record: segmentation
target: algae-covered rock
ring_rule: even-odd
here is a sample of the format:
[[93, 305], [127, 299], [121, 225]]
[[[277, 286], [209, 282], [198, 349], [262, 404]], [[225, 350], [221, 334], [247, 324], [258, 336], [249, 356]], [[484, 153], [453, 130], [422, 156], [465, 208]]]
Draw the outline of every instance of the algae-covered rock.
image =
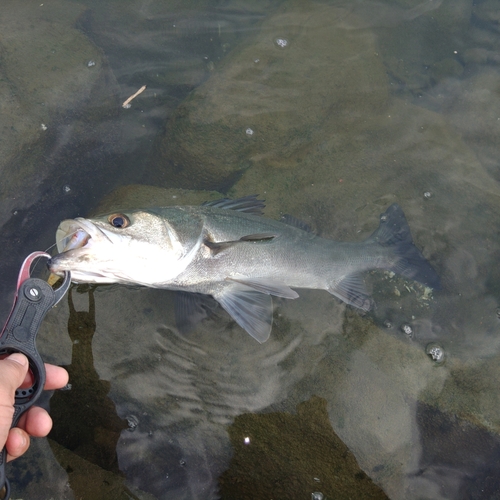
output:
[[310, 147], [316, 133], [332, 115], [341, 123], [354, 123], [362, 119], [366, 113], [382, 109], [387, 102], [387, 84], [384, 69], [376, 52], [374, 37], [367, 31], [352, 30], [346, 19], [347, 10], [311, 3], [298, 7], [293, 3], [267, 18], [262, 24], [260, 31], [231, 52], [213, 72], [209, 80], [193, 92], [189, 98], [181, 104], [167, 125], [167, 132], [161, 143], [158, 168], [164, 168], [164, 181], [183, 187], [209, 189], [230, 184], [253, 164], [280, 165], [282, 158], [305, 154]]
[[229, 433], [234, 450], [234, 454], [228, 469], [219, 479], [221, 498], [245, 500], [271, 498], [286, 499], [311, 498], [312, 493], [321, 492], [325, 500], [358, 498], [369, 499], [387, 499], [386, 495], [360, 468], [353, 454], [332, 429], [328, 416], [326, 400], [313, 395], [310, 400], [298, 405], [296, 416], [288, 413], [246, 414], [238, 416], [229, 428]]

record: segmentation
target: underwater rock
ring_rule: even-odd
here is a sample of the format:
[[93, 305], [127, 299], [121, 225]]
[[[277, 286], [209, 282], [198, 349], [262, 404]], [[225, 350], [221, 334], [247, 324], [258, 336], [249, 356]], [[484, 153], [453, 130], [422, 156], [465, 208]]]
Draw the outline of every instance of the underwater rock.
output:
[[306, 153], [315, 134], [332, 115], [342, 123], [352, 123], [362, 120], [367, 111], [371, 113], [384, 107], [387, 101], [387, 82], [384, 68], [377, 53], [373, 35], [367, 30], [353, 30], [346, 20], [347, 10], [308, 2], [304, 5], [291, 4], [270, 16], [263, 22], [259, 32], [242, 43], [216, 66], [210, 78], [190, 95], [178, 108], [166, 126], [167, 131], [161, 142], [157, 163], [158, 170], [163, 171], [164, 183], [180, 187], [211, 189], [228, 187], [252, 165], [282, 165], [282, 159]]
[[230, 499], [249, 500], [259, 498], [277, 498], [281, 499], [310, 498], [313, 492], [322, 492], [324, 500], [357, 498], [370, 499], [387, 499], [387, 495], [361, 470], [353, 454], [335, 433], [329, 420], [326, 400], [317, 396], [312, 396], [309, 400], [298, 405], [296, 416], [289, 413], [246, 414], [238, 416], [228, 430], [234, 450], [228, 470], [223, 473], [219, 480], [221, 499]]

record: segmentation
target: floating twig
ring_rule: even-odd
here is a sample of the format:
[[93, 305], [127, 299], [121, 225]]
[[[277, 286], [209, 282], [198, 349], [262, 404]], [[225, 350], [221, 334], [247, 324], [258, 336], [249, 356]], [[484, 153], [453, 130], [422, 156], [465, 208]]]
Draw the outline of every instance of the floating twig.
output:
[[147, 88], [146, 85], [144, 85], [135, 93], [123, 102], [122, 107], [126, 109], [130, 108], [130, 104], [129, 103], [140, 94]]

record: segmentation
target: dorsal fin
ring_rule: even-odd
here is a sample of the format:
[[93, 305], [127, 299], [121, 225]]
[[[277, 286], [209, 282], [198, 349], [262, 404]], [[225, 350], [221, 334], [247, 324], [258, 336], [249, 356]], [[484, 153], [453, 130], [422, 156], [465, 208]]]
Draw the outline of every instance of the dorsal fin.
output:
[[264, 200], [257, 199], [258, 195], [251, 195], [233, 200], [232, 199], [226, 198], [205, 202], [201, 205], [216, 208], [227, 209], [234, 210], [253, 215], [263, 215], [263, 210], [265, 206]]

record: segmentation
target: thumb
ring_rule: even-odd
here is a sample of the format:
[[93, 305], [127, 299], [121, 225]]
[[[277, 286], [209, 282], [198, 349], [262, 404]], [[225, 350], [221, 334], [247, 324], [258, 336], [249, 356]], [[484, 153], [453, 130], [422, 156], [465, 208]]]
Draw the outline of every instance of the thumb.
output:
[[15, 390], [20, 387], [24, 380], [28, 370], [28, 359], [22, 353], [14, 353], [0, 361], [0, 450], [4, 447], [12, 422], [14, 412]]

